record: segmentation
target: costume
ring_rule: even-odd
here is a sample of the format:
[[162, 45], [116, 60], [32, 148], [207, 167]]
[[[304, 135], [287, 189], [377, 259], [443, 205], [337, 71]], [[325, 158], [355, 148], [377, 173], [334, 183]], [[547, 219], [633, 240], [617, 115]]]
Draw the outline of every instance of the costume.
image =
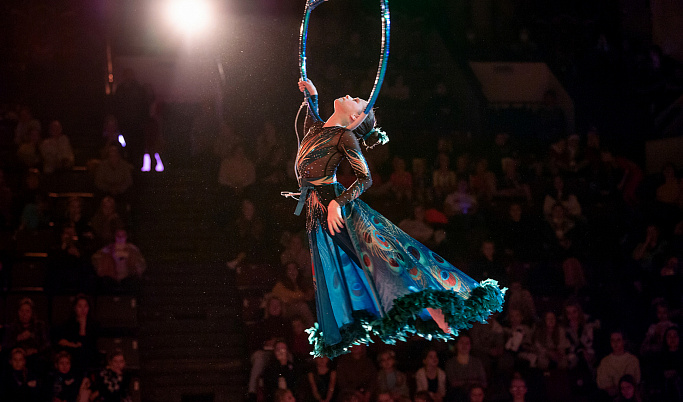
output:
[[[373, 183], [356, 135], [342, 127], [325, 127], [317, 112], [317, 96], [312, 96], [305, 124], [305, 135], [299, 148], [296, 163], [301, 189], [298, 212], [306, 205], [308, 214], [307, 227], [312, 258], [318, 322], [309, 332], [315, 355], [333, 357], [346, 352], [354, 344], [371, 342], [370, 336], [374, 334], [387, 344], [402, 340], [413, 333], [429, 338], [451, 339], [452, 335], [443, 333], [424, 308], [441, 309], [453, 332], [468, 327], [470, 321], [484, 321], [492, 311], [500, 310], [503, 302], [503, 293], [494, 280], [483, 281], [481, 285], [412, 238], [392, 223], [357, 198]], [[331, 236], [327, 226], [327, 206], [334, 198], [343, 210], [344, 224], [342, 232]], [[338, 165], [345, 158], [350, 162], [357, 179], [347, 190], [337, 182], [335, 175]]]

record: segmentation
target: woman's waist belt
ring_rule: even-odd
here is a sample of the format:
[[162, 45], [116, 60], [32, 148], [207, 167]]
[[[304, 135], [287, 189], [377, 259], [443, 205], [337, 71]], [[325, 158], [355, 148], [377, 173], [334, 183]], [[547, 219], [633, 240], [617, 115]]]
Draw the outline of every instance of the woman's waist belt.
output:
[[300, 178], [300, 193], [285, 192], [281, 192], [281, 196], [290, 197], [297, 199], [298, 201], [294, 214], [298, 216], [302, 211], [308, 194], [310, 190], [318, 186], [328, 185], [336, 182], [336, 177], [337, 176], [333, 175], [316, 178]]

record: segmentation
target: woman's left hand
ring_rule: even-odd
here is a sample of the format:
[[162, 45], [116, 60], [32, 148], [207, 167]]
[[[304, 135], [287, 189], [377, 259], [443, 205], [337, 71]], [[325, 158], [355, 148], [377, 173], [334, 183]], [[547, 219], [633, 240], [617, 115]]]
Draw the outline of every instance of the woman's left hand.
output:
[[343, 218], [341, 212], [341, 208], [335, 200], [331, 200], [328, 206], [328, 213], [327, 220], [330, 234], [333, 235], [336, 233], [340, 233], [341, 229], [344, 225]]

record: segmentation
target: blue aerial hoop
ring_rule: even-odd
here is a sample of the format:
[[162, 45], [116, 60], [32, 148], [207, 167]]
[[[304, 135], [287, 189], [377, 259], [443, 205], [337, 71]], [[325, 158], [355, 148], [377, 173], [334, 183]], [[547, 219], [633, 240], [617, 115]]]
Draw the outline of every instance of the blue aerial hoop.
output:
[[[360, 124], [371, 110], [375, 103], [385, 76], [389, 52], [390, 32], [390, 15], [388, 5], [388, 0], [380, 0], [382, 23], [382, 38], [380, 59], [376, 77], [372, 91], [368, 100], [368, 105], [361, 115], [352, 125], [346, 128], [352, 130]], [[326, 0], [307, 0], [303, 19], [300, 31], [299, 44], [299, 63], [301, 79], [307, 80], [306, 63], [306, 46], [308, 31], [308, 27], [311, 13], [315, 8]], [[304, 93], [309, 96], [308, 90]], [[310, 110], [314, 110], [311, 106]]]

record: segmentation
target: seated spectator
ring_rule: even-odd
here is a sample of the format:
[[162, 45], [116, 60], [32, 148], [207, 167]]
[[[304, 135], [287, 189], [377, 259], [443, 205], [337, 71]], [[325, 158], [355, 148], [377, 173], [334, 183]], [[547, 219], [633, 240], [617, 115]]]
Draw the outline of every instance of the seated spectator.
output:
[[65, 324], [56, 331], [57, 345], [64, 350], [69, 353], [71, 364], [77, 374], [82, 374], [88, 369], [94, 367], [98, 359], [97, 341], [99, 334], [99, 325], [94, 320], [91, 315], [90, 301], [87, 296], [80, 294], [75, 297], [73, 308], [73, 313]]
[[625, 343], [622, 331], [612, 331], [610, 338], [610, 342], [612, 353], [602, 359], [597, 369], [597, 385], [599, 389], [608, 394], [611, 398], [615, 398], [619, 392], [619, 380], [626, 374], [633, 376], [636, 384], [640, 384], [640, 365], [637, 357], [625, 350]]
[[125, 229], [121, 228], [116, 230], [115, 235], [115, 241], [96, 252], [92, 257], [92, 262], [97, 275], [100, 279], [102, 286], [107, 289], [114, 290], [118, 288], [122, 290], [134, 290], [139, 288], [141, 275], [143, 274], [146, 268], [146, 263], [138, 247], [128, 242], [128, 235]]
[[126, 145], [125, 139], [119, 130], [118, 121], [115, 116], [110, 114], [106, 116], [103, 129], [102, 137], [104, 144], [100, 152], [100, 157], [102, 160], [107, 159], [110, 145], [111, 146], [121, 147], [125, 148], [127, 144]]
[[291, 358], [288, 348], [287, 343], [283, 341], [277, 341], [274, 346], [273, 357], [264, 370], [263, 375], [264, 392], [266, 396], [266, 400], [272, 400], [275, 394], [278, 389], [286, 389], [297, 390], [297, 381], [300, 373]]
[[19, 146], [29, 141], [30, 132], [33, 130], [41, 131], [41, 124], [38, 120], [34, 118], [29, 107], [25, 106], [22, 106], [19, 111], [17, 124], [15, 128], [14, 143]]
[[291, 390], [287, 389], [278, 389], [275, 393], [273, 400], [275, 402], [296, 402], [296, 400]]
[[243, 197], [248, 189], [256, 182], [256, 167], [246, 153], [243, 145], [237, 144], [233, 149], [230, 155], [222, 160], [220, 165], [218, 177], [219, 184], [232, 190], [234, 196]]
[[467, 396], [467, 392], [471, 386], [477, 385], [486, 388], [487, 384], [487, 379], [483, 364], [479, 359], [471, 355], [471, 339], [469, 335], [462, 333], [457, 337], [456, 350], [456, 355], [445, 363], [445, 370], [449, 386], [448, 394], [450, 399], [464, 400]]
[[569, 342], [566, 337], [565, 329], [557, 324], [557, 317], [554, 312], [548, 311], [543, 315], [543, 319], [539, 323], [533, 334], [533, 344], [537, 358], [537, 367], [544, 371], [556, 369], [563, 370], [567, 368], [568, 364], [566, 352], [569, 347]]
[[307, 328], [313, 325], [314, 319], [313, 314], [308, 304], [313, 300], [314, 295], [312, 289], [304, 287], [300, 282], [299, 277], [299, 269], [295, 262], [291, 262], [286, 265], [284, 272], [272, 289], [271, 293], [283, 301], [285, 317], [292, 317], [296, 315], [300, 316]]
[[567, 340], [569, 341], [569, 348], [567, 352], [569, 372], [574, 392], [581, 392], [589, 389], [593, 383], [595, 368], [594, 331], [599, 327], [599, 322], [595, 322], [590, 320], [589, 316], [584, 313], [580, 304], [576, 301], [571, 299], [565, 303], [564, 311], [565, 327]]
[[639, 243], [634, 249], [632, 257], [644, 271], [652, 273], [654, 269], [653, 263], [654, 259], [661, 255], [666, 250], [667, 242], [660, 235], [660, 229], [657, 225], [651, 224], [647, 227], [644, 242]]
[[72, 370], [71, 355], [67, 352], [63, 351], [56, 354], [54, 361], [54, 370], [50, 375], [45, 388], [46, 393], [51, 401], [70, 402], [76, 402], [80, 392], [84, 379], [83, 375]]
[[60, 242], [52, 249], [50, 253], [47, 289], [52, 294], [67, 290], [88, 291], [90, 286], [92, 286], [93, 274], [91, 265], [87, 258], [87, 251], [82, 244], [74, 226], [63, 226], [60, 236]]
[[6, 180], [5, 175], [5, 171], [2, 169], [0, 169], [0, 229], [9, 229], [13, 222], [13, 193]]
[[506, 293], [506, 308], [509, 310], [519, 310], [522, 314], [522, 318], [523, 322], [533, 323], [537, 318], [535, 303], [531, 294], [528, 290], [523, 288], [521, 282], [515, 281], [510, 284], [510, 287]]
[[42, 162], [42, 158], [40, 149], [41, 139], [42, 141], [41, 134], [39, 127], [34, 127], [29, 130], [27, 141], [23, 143], [18, 147], [16, 155], [23, 167], [28, 168], [33, 168], [40, 169]]
[[369, 402], [371, 397], [377, 386], [377, 371], [373, 362], [366, 354], [366, 344], [355, 345], [350, 349], [351, 353], [339, 357], [337, 364], [337, 382], [340, 395], [354, 394], [359, 398], [359, 402]]
[[457, 188], [454, 192], [449, 193], [444, 200], [444, 211], [447, 216], [452, 217], [456, 215], [463, 215], [475, 213], [477, 208], [477, 199], [469, 190], [469, 185], [467, 179], [462, 179], [458, 181]]
[[474, 385], [469, 388], [467, 401], [470, 402], [484, 402], [485, 398], [485, 388], [480, 385]]
[[572, 248], [576, 246], [575, 242], [576, 232], [576, 223], [567, 213], [562, 204], [556, 204], [552, 207], [551, 214], [546, 220], [547, 225], [545, 229], [547, 233], [544, 237], [544, 248], [550, 253], [551, 257], [557, 258], [569, 254]]
[[681, 187], [680, 179], [676, 175], [676, 166], [672, 163], [666, 163], [662, 169], [662, 174], [664, 181], [656, 190], [656, 200], [663, 204], [676, 207], [680, 207], [683, 199], [683, 190]]
[[504, 158], [502, 162], [503, 174], [497, 183], [495, 196], [500, 197], [522, 200], [529, 202], [532, 200], [530, 187], [523, 179], [521, 175], [518, 171], [519, 162], [517, 160], [510, 158]]
[[446, 195], [453, 191], [457, 185], [457, 178], [455, 172], [449, 168], [450, 160], [448, 154], [444, 153], [440, 153], [437, 162], [437, 169], [433, 171], [432, 178], [432, 184], [434, 191], [435, 201], [440, 205], [443, 201]]
[[258, 388], [258, 381], [271, 358], [275, 343], [280, 339], [280, 335], [286, 332], [290, 324], [282, 315], [283, 309], [282, 301], [278, 298], [269, 294], [265, 300], [264, 318], [253, 326], [253, 330], [248, 333], [248, 340], [251, 341], [249, 345], [251, 354], [251, 364], [250, 377], [248, 385], [248, 396], [255, 401]]
[[310, 395], [313, 401], [329, 402], [334, 400], [336, 383], [336, 371], [330, 367], [332, 361], [327, 357], [318, 357], [314, 359], [314, 368], [308, 372], [307, 376], [310, 388]]
[[513, 201], [508, 209], [508, 213], [499, 230], [500, 236], [500, 242], [505, 254], [522, 261], [532, 261], [538, 257], [538, 241], [536, 224], [523, 212], [522, 204]]
[[85, 245], [93, 240], [94, 236], [92, 229], [89, 224], [89, 219], [83, 214], [83, 199], [77, 196], [73, 196], [68, 199], [67, 211], [66, 210], [62, 219], [62, 225], [74, 227], [81, 243]]
[[99, 372], [91, 389], [90, 401], [105, 402], [111, 402], [128, 401], [130, 397], [130, 392], [131, 376], [126, 370], [126, 362], [122, 350], [113, 350], [108, 356], [107, 360], [108, 364], [104, 369]]
[[655, 377], [653, 383], [659, 388], [661, 400], [666, 400], [677, 401], [683, 399], [683, 352], [680, 346], [680, 334], [678, 326], [671, 326], [665, 332], [664, 336], [665, 342], [663, 348], [656, 357], [653, 366], [655, 373]]
[[52, 211], [51, 211], [49, 199], [45, 193], [37, 193], [34, 200], [26, 205], [24, 207], [21, 213], [21, 218], [19, 230], [27, 230], [31, 231], [36, 230], [47, 229], [51, 227], [50, 223], [53, 223]]
[[640, 352], [641, 357], [651, 357], [658, 354], [662, 351], [664, 345], [666, 331], [671, 327], [675, 325], [670, 319], [668, 305], [663, 300], [659, 300], [655, 305], [655, 310], [656, 322], [650, 325], [645, 335], [645, 337], [641, 345]]
[[468, 331], [472, 342], [472, 349], [471, 354], [481, 360], [485, 368], [487, 374], [487, 378], [491, 378], [491, 382], [495, 381], [497, 376], [505, 372], [503, 353], [504, 355], [505, 336], [503, 327], [498, 321], [498, 317], [499, 313], [494, 313], [488, 319], [486, 324], [478, 323], [474, 323], [472, 328]]
[[40, 151], [43, 162], [43, 172], [47, 174], [51, 174], [59, 170], [63, 170], [71, 168], [74, 163], [74, 154], [69, 139], [63, 132], [61, 123], [55, 120], [50, 123], [49, 130], [49, 137], [43, 140], [40, 145]]
[[3, 401], [30, 402], [37, 402], [42, 401], [39, 379], [35, 372], [26, 365], [26, 352], [21, 348], [13, 348], [10, 353], [10, 367], [4, 371], [0, 388], [0, 396]]
[[440, 402], [446, 397], [447, 377], [446, 372], [439, 367], [439, 358], [435, 349], [427, 349], [424, 354], [422, 362], [424, 366], [415, 373], [416, 387], [416, 399], [417, 401], [417, 394], [424, 391], [430, 399], [435, 402]]
[[553, 206], [558, 203], [564, 206], [568, 214], [574, 219], [581, 218], [582, 214], [581, 206], [576, 196], [572, 193], [565, 190], [565, 186], [564, 179], [558, 175], [553, 178], [553, 188], [545, 194], [543, 205], [543, 212], [547, 220], [551, 215]]
[[524, 323], [524, 317], [522, 311], [512, 308], [508, 308], [508, 324], [504, 326], [505, 340], [505, 352], [515, 360], [515, 366], [521, 366], [521, 368], [532, 367], [536, 367], [536, 355], [533, 354], [532, 338], [533, 334], [532, 330], [528, 325]]
[[[643, 400], [640, 394], [638, 384], [632, 375], [627, 374], [622, 376], [619, 382], [618, 396], [614, 400], [614, 402], [642, 402]], [[677, 399], [667, 399], [672, 401]]]
[[294, 316], [291, 320], [290, 325], [291, 329], [288, 338], [291, 346], [290, 349], [295, 362], [300, 364], [309, 363], [312, 359], [311, 353], [313, 349], [312, 345], [308, 342], [308, 334], [305, 332], [308, 327], [304, 324], [304, 320], [299, 316]]
[[50, 345], [49, 332], [45, 322], [36, 318], [34, 314], [34, 303], [30, 298], [25, 298], [20, 301], [17, 313], [17, 318], [6, 328], [5, 339], [3, 345], [3, 349], [10, 350], [17, 348], [21, 349], [25, 358], [28, 359], [28, 365], [33, 369], [40, 370], [44, 368], [47, 361]]
[[511, 402], [526, 402], [526, 395], [528, 391], [526, 382], [521, 376], [517, 376], [511, 380], [509, 391], [512, 397]]
[[133, 184], [132, 172], [133, 166], [122, 158], [119, 148], [115, 146], [110, 146], [107, 151], [107, 158], [100, 163], [96, 168], [94, 185], [97, 189], [103, 193], [117, 198], [122, 199]]
[[99, 246], [103, 246], [115, 242], [115, 229], [123, 226], [123, 221], [117, 211], [115, 198], [106, 195], [100, 202], [99, 208], [90, 221], [90, 225], [93, 230], [96, 244]]
[[413, 219], [407, 218], [399, 222], [399, 227], [409, 235], [423, 244], [428, 245], [433, 242], [434, 229], [431, 225], [427, 223], [425, 216], [425, 209], [423, 205], [415, 205], [413, 209]]
[[498, 281], [503, 284], [507, 284], [507, 275], [506, 270], [502, 262], [497, 256], [494, 241], [489, 240], [482, 241], [480, 250], [481, 254], [472, 262], [469, 274], [474, 280], [481, 281], [490, 278]]
[[241, 203], [240, 213], [235, 224], [236, 232], [234, 237], [235, 249], [234, 254], [235, 258], [227, 262], [227, 266], [234, 269], [241, 264], [246, 264], [258, 262], [265, 260], [264, 250], [267, 249], [264, 245], [264, 223], [258, 213], [254, 204], [249, 199], [244, 199]]
[[412, 171], [413, 197], [416, 202], [421, 203], [426, 203], [431, 201], [433, 197], [431, 181], [431, 178], [427, 171], [427, 164], [424, 158], [414, 158], [412, 161]]
[[486, 203], [490, 201], [495, 193], [497, 188], [496, 177], [494, 173], [488, 169], [488, 161], [485, 157], [476, 162], [474, 174], [470, 176], [469, 182], [472, 193], [477, 197], [480, 203]]
[[308, 287], [312, 287], [312, 272], [311, 253], [305, 245], [303, 238], [301, 234], [293, 234], [286, 232], [283, 236], [283, 242], [285, 246], [285, 250], [280, 254], [280, 262], [283, 266], [290, 262], [295, 262], [301, 271], [299, 273], [301, 278]]
[[404, 159], [397, 156], [395, 156], [392, 163], [393, 169], [388, 183], [390, 187], [390, 190], [394, 197], [398, 201], [412, 200], [413, 191], [412, 176], [410, 172], [406, 170], [406, 164]]
[[406, 375], [396, 369], [396, 363], [395, 352], [391, 350], [386, 350], [378, 354], [378, 361], [380, 369], [378, 372], [377, 383], [377, 393], [388, 393], [395, 402], [403, 402], [410, 401], [408, 384]]
[[419, 391], [415, 393], [415, 395], [414, 402], [435, 402], [428, 391]]

